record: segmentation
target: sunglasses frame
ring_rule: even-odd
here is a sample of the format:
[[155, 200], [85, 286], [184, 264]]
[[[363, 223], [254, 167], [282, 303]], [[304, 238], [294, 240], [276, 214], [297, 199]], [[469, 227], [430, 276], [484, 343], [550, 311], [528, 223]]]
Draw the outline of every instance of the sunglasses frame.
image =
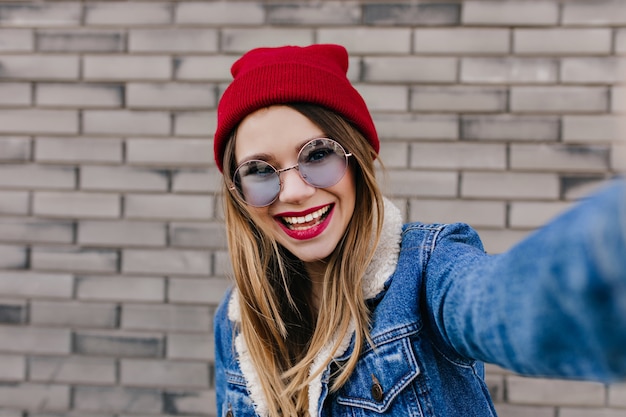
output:
[[[323, 136], [321, 137], [312, 138], [303, 145], [298, 152], [297, 159], [299, 160], [304, 149], [313, 142], [319, 140], [327, 140], [332, 142], [343, 151], [345, 163], [344, 173], [335, 183], [324, 187], [320, 187], [310, 183], [302, 174], [300, 170], [300, 162], [299, 162], [292, 166], [280, 169], [278, 169], [266, 161], [260, 160], [249, 160], [242, 163], [237, 166], [232, 176], [230, 184], [228, 188], [235, 196], [238, 199], [247, 205], [254, 207], [265, 207], [271, 205], [278, 197], [282, 188], [282, 182], [280, 174], [289, 170], [296, 169], [304, 182], [316, 188], [326, 188], [337, 184], [345, 174], [345, 170], [348, 166], [348, 158], [354, 154], [346, 152], [345, 148], [338, 142], [332, 138]], [[243, 194], [237, 187], [235, 178], [240, 168], [246, 164], [257, 161], [265, 163], [275, 171], [279, 181], [279, 190], [274, 197], [269, 203], [262, 205], [257, 205], [251, 204], [245, 200]]]

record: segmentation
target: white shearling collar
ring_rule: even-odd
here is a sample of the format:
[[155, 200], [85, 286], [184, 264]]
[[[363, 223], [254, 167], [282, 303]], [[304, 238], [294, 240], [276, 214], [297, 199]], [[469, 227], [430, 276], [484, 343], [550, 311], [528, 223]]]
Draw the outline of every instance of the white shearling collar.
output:
[[[365, 299], [371, 299], [384, 290], [384, 284], [395, 270], [398, 261], [403, 220], [399, 209], [388, 200], [384, 198], [384, 219], [382, 233], [372, 261], [368, 267], [362, 282]], [[238, 357], [240, 368], [245, 378], [248, 391], [252, 402], [258, 415], [264, 417], [268, 416], [267, 402], [259, 381], [258, 374], [252, 362], [246, 342], [240, 332], [235, 338], [235, 347]], [[309, 385], [309, 417], [318, 416], [318, 405], [322, 389], [322, 372]], [[235, 288], [229, 301], [228, 312], [229, 319], [234, 322], [241, 322], [241, 315], [239, 305], [239, 293]], [[329, 357], [336, 338], [324, 345], [311, 366], [311, 373], [318, 369]], [[341, 342], [339, 348], [335, 353], [335, 357], [342, 355], [348, 347], [355, 329], [353, 321], [350, 325], [350, 329]]]

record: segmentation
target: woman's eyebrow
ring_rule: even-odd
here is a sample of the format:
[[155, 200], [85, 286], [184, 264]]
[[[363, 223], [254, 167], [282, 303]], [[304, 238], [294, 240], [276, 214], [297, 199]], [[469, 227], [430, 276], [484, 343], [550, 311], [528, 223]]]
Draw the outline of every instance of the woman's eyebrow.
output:
[[238, 160], [237, 165], [253, 160], [261, 160], [266, 162], [270, 161], [274, 158], [271, 154], [265, 153], [255, 153], [257, 154], [248, 155], [243, 158], [239, 161]]

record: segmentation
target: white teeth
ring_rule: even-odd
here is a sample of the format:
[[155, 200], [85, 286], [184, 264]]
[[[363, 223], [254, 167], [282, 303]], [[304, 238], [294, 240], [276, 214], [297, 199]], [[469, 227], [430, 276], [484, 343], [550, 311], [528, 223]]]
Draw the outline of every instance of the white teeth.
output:
[[282, 218], [284, 222], [290, 225], [295, 225], [307, 223], [320, 218], [329, 211], [330, 206], [326, 206], [318, 210], [308, 214], [304, 216], [292, 217], [284, 217]]

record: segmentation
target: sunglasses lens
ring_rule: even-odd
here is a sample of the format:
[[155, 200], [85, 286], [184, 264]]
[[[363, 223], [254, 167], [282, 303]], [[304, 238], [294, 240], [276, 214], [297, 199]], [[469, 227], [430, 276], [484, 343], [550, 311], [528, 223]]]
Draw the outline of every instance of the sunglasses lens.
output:
[[300, 173], [305, 181], [311, 185], [319, 188], [323, 188], [333, 186], [341, 180], [345, 173], [347, 166], [347, 159], [345, 151], [338, 143], [333, 140], [325, 138], [322, 138], [313, 140], [305, 145], [300, 152], [298, 160]]
[[275, 200], [280, 191], [280, 184], [279, 175], [273, 167], [264, 161], [254, 160], [242, 164], [236, 171], [234, 177], [235, 187], [241, 197], [247, 204], [257, 207], [267, 206]]

